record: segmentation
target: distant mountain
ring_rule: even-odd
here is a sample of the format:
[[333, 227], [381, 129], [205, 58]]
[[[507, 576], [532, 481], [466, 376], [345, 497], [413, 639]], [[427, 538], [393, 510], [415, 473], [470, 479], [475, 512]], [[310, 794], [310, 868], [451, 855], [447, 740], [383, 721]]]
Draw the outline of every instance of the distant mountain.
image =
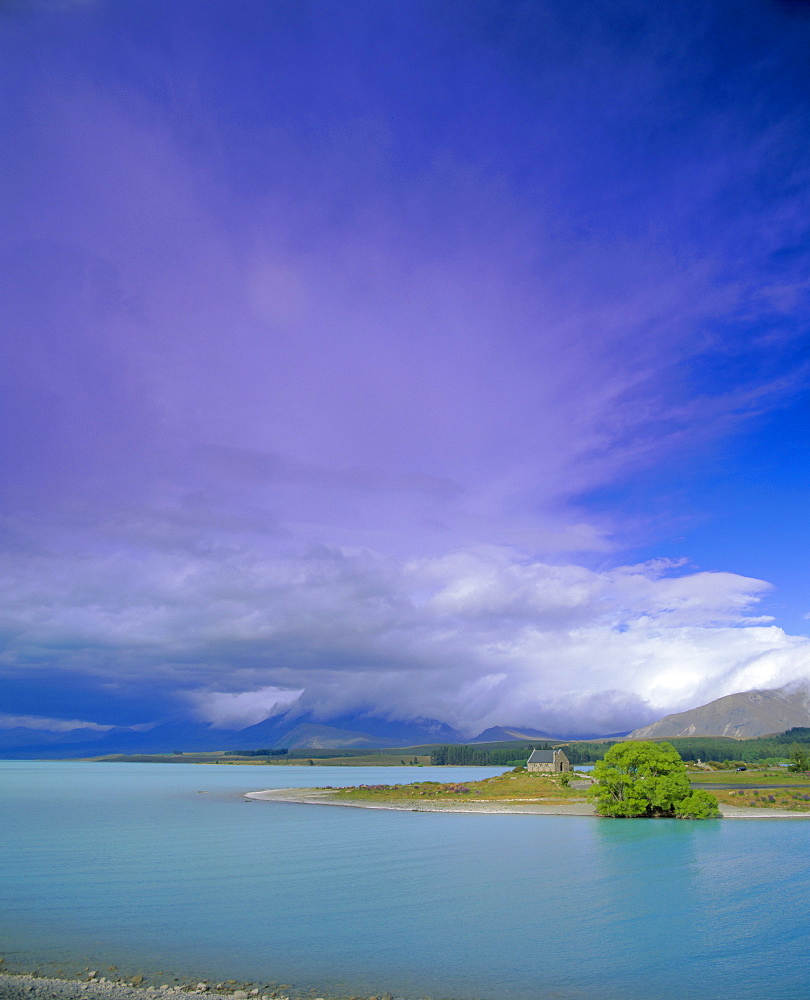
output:
[[[278, 715], [242, 729], [216, 729], [206, 723], [186, 722], [171, 722], [158, 725], [145, 732], [119, 727], [106, 731], [83, 728], [62, 732], [28, 729], [18, 727], [0, 732], [0, 757], [37, 759], [94, 757], [115, 754], [161, 754], [176, 751], [254, 750], [262, 748], [312, 749], [405, 747], [438, 744], [560, 740], [567, 737], [521, 726], [493, 726], [469, 741], [453, 727], [434, 719], [391, 720], [371, 715], [349, 714], [327, 719], [316, 718], [311, 712], [296, 716]], [[567, 738], [591, 738], [587, 735]]]
[[[55, 731], [18, 726], [4, 730], [0, 730], [0, 749], [20, 747], [46, 746], [54, 744], [70, 744], [96, 742], [108, 736], [111, 730], [102, 730], [83, 727], [64, 731]], [[118, 732], [132, 732], [123, 729]]]
[[317, 749], [353, 747], [376, 748], [419, 745], [427, 743], [454, 743], [462, 741], [461, 733], [436, 720], [422, 719], [407, 721], [387, 720], [372, 716], [342, 716], [336, 719], [318, 720], [308, 713], [294, 718], [283, 715], [270, 718], [240, 730], [213, 729], [209, 724], [188, 722], [165, 723], [145, 732], [119, 728], [106, 732], [96, 730], [80, 729], [57, 733], [41, 730], [22, 730], [18, 727], [0, 733], [0, 757], [45, 759], [53, 758], [102, 756], [112, 754], [145, 754], [208, 750], [311, 747]]
[[407, 747], [436, 744], [561, 740], [566, 736], [520, 726], [493, 726], [469, 741], [453, 727], [434, 719], [392, 720], [371, 715], [349, 714], [322, 720], [309, 713], [293, 716], [288, 713], [272, 717], [242, 729], [216, 729], [207, 723], [187, 722], [166, 722], [143, 732], [121, 727], [105, 731], [84, 728], [62, 732], [17, 728], [0, 731], [0, 757], [44, 759], [74, 757], [94, 757], [115, 754], [161, 754], [176, 751], [256, 750], [262, 748], [314, 749]]
[[749, 738], [782, 732], [795, 726], [810, 726], [810, 692], [805, 688], [784, 688], [772, 690], [757, 690], [729, 695], [688, 711], [669, 715], [650, 725], [635, 730], [629, 734], [629, 739], [651, 739], [693, 736], [724, 736], [738, 738]]
[[620, 739], [628, 736], [627, 731], [607, 734], [590, 732], [572, 733], [551, 733], [518, 726], [499, 726], [488, 728], [477, 736], [463, 742], [476, 743], [514, 741], [583, 741], [603, 739]]
[[80, 729], [48, 734], [49, 739], [42, 739], [43, 731], [34, 731], [39, 738], [23, 742], [10, 730], [0, 733], [0, 757], [38, 759], [102, 756], [117, 753], [136, 754], [169, 753], [175, 750], [212, 750], [229, 748], [232, 732], [215, 730], [207, 724], [189, 723], [166, 723], [141, 733], [121, 726], [103, 733], [96, 730]]
[[[451, 727], [432, 719], [418, 719], [407, 722], [383, 719], [375, 716], [347, 715], [324, 720], [307, 713], [291, 719], [287, 716], [278, 716], [268, 719], [242, 730], [233, 736], [232, 746], [237, 749], [276, 748], [299, 746], [311, 746], [325, 749], [345, 746], [362, 745], [369, 747], [412, 746], [430, 743], [456, 743], [462, 740], [461, 734]], [[302, 726], [309, 726], [333, 729], [332, 738], [338, 742], [320, 742], [316, 744], [290, 743], [291, 733]], [[324, 740], [330, 738], [321, 732], [319, 739]], [[362, 738], [366, 743], [351, 742]]]
[[371, 748], [380, 746], [380, 741], [369, 734], [337, 728], [332, 726], [305, 723], [294, 727], [284, 735], [282, 742], [287, 749], [307, 748], [318, 749], [363, 748]]
[[513, 727], [498, 726], [489, 728], [467, 742], [472, 743], [543, 740], [555, 739], [556, 737], [548, 733], [524, 727]]

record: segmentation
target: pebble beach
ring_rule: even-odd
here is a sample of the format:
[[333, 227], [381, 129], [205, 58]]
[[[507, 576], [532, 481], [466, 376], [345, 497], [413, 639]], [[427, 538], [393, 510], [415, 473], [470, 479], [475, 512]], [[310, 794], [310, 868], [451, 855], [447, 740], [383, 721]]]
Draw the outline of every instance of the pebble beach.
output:
[[[259, 985], [231, 980], [217, 983], [187, 979], [180, 982], [164, 982], [158, 977], [151, 983], [141, 973], [121, 979], [111, 972], [105, 976], [96, 970], [90, 970], [75, 978], [56, 978], [27, 973], [0, 972], [0, 999], [5, 1000], [173, 1000], [182, 1000], [191, 996], [217, 998], [224, 1000], [303, 1000], [335, 1000], [326, 996], [318, 997], [312, 990], [304, 994], [283, 992], [275, 985]], [[353, 997], [349, 1000], [395, 1000], [390, 993], [375, 997]]]
[[0, 999], [5, 1000], [148, 1000], [153, 997], [163, 1000], [191, 995], [199, 996], [226, 997], [230, 1000], [270, 1000], [271, 995], [247, 984], [242, 988], [222, 989], [204, 982], [183, 984], [137, 985], [131, 982], [105, 977], [98, 977], [70, 980], [19, 974], [6, 973], [0, 976]]
[[[224, 994], [211, 988], [206, 984], [141, 986], [104, 977], [104, 981], [82, 979], [71, 980], [33, 976], [29, 974], [3, 974], [0, 978], [0, 999], [5, 1000], [147, 1000], [151, 997], [166, 1000], [171, 997], [192, 995], [227, 996], [232, 1000], [246, 1000], [252, 993], [246, 990], [235, 991]], [[254, 998], [263, 994], [253, 994]]]

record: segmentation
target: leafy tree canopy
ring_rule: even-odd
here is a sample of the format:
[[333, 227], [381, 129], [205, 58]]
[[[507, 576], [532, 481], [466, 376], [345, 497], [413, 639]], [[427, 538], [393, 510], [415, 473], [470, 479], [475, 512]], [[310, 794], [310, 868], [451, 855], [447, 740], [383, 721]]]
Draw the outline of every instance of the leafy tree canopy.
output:
[[681, 818], [697, 819], [716, 818], [720, 816], [717, 799], [714, 795], [703, 789], [698, 789], [693, 791], [676, 805], [675, 810], [676, 817]]
[[789, 770], [793, 772], [805, 772], [810, 771], [810, 749], [807, 745], [803, 745], [795, 742], [791, 748], [789, 757], [790, 761]]
[[670, 743], [630, 742], [613, 745], [594, 767], [593, 774], [596, 783], [588, 794], [596, 802], [599, 815], [617, 817], [691, 816], [705, 818], [710, 815], [718, 815], [716, 799], [708, 793], [691, 792], [684, 762]]

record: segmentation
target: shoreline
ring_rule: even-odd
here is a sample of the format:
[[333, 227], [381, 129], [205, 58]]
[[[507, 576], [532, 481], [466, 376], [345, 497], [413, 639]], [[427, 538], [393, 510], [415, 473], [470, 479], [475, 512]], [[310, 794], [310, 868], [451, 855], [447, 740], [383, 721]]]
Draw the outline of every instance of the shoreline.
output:
[[380, 992], [376, 995], [363, 992], [336, 991], [329, 988], [318, 990], [306, 984], [286, 984], [227, 979], [218, 982], [213, 979], [185, 974], [166, 975], [152, 972], [126, 974], [113, 967], [104, 975], [98, 970], [93, 976], [89, 970], [74, 974], [58, 969], [55, 974], [10, 967], [4, 959], [0, 959], [0, 1000], [172, 1000], [187, 1000], [191, 997], [205, 997], [214, 1000], [395, 1000], [391, 993]]
[[[598, 817], [594, 806], [586, 802], [574, 802], [551, 805], [462, 801], [451, 803], [427, 802], [416, 804], [411, 800], [401, 804], [393, 801], [377, 803], [334, 799], [334, 793], [338, 789], [295, 788], [291, 789], [270, 789], [245, 793], [245, 798], [249, 800], [282, 802], [290, 804], [336, 806], [367, 809], [420, 812], [496, 814], [513, 814]], [[720, 803], [721, 817], [725, 819], [810, 819], [810, 811], [801, 813], [740, 807]]]
[[[134, 983], [129, 979], [85, 978], [65, 978], [4, 969], [0, 973], [0, 999], [5, 1000], [148, 1000], [153, 997], [159, 1000], [192, 996], [218, 998], [229, 1000], [292, 1000], [296, 996], [286, 993], [281, 997], [276, 986], [260, 988], [251, 983], [232, 982], [212, 984], [206, 980], [191, 981], [194, 977], [184, 977], [183, 984], [174, 979], [168, 984], [158, 976], [155, 983], [148, 983], [143, 976], [141, 982]], [[327, 995], [313, 1000], [329, 1000]]]
[[588, 803], [582, 802], [554, 805], [461, 801], [451, 803], [429, 802], [414, 804], [413, 800], [400, 804], [396, 802], [375, 803], [333, 799], [334, 790], [299, 788], [295, 789], [272, 789], [245, 793], [245, 799], [282, 802], [297, 804], [332, 806], [380, 810], [420, 812], [498, 814], [525, 814], [597, 817], [594, 808]]

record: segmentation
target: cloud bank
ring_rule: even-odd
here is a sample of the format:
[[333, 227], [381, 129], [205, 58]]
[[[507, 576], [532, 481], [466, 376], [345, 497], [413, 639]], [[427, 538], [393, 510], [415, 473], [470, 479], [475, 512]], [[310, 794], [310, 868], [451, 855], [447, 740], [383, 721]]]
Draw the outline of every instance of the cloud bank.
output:
[[190, 706], [195, 716], [223, 727], [240, 727], [277, 713], [310, 711], [323, 720], [349, 712], [371, 712], [395, 719], [439, 718], [471, 734], [491, 725], [511, 723], [559, 731], [618, 731], [738, 690], [775, 687], [808, 675], [810, 643], [756, 616], [756, 604], [769, 585], [733, 574], [700, 572], [664, 560], [597, 571], [582, 566], [538, 561], [510, 549], [486, 547], [403, 561], [366, 550], [321, 546], [295, 551], [262, 552], [230, 543], [213, 544], [205, 551], [146, 549], [112, 549], [105, 557], [20, 556], [2, 576], [2, 631], [13, 637], [2, 661], [10, 671], [37, 670], [44, 662], [113, 696], [134, 686], [159, 690], [175, 714]]

